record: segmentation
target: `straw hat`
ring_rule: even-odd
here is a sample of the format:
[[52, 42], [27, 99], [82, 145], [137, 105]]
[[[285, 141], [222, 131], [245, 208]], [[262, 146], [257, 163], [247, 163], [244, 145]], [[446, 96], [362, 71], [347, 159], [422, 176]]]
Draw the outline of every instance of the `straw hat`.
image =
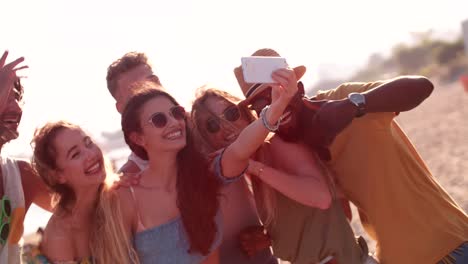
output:
[[[242, 65], [234, 68], [234, 73], [238, 82], [243, 93], [246, 98], [243, 102], [247, 103], [253, 99], [257, 95], [266, 89], [271, 86], [269, 84], [261, 83], [251, 84], [253, 83], [246, 83], [243, 76]], [[266, 48], [258, 50], [251, 55], [254, 56], [277, 57], [281, 57], [275, 50]], [[297, 80], [303, 77], [306, 71], [306, 66], [298, 66], [293, 69], [296, 75]]]

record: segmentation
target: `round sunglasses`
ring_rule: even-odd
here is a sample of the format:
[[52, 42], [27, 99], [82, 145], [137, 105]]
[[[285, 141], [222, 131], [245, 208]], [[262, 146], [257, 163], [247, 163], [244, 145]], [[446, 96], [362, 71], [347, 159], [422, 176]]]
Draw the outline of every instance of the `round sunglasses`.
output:
[[221, 118], [226, 120], [230, 122], [234, 122], [238, 120], [240, 117], [240, 111], [237, 105], [231, 105], [224, 110], [220, 117], [212, 118], [208, 119], [206, 125], [206, 130], [211, 133], [215, 133], [219, 132], [221, 128], [221, 123], [220, 125]]
[[[166, 126], [168, 122], [168, 117], [165, 113], [161, 112], [157, 112], [153, 114], [152, 114], [148, 121], [148, 123], [152, 124], [154, 127], [158, 128], [162, 128]], [[185, 109], [181, 106], [178, 105], [173, 107], [169, 110], [169, 115], [173, 117], [174, 119], [179, 121], [184, 119], [186, 115]]]
[[5, 245], [7, 241], [10, 229], [11, 213], [11, 203], [7, 196], [4, 196], [0, 201], [1, 208], [0, 217], [0, 245]]

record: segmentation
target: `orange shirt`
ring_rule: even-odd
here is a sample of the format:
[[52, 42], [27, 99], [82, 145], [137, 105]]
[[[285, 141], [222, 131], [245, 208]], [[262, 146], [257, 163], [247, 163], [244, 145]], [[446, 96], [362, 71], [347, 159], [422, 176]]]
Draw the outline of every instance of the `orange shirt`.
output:
[[[468, 217], [463, 211], [438, 183], [429, 170], [408, 138], [394, 119], [395, 113], [371, 113], [357, 119], [336, 138], [331, 147], [332, 160], [330, 164], [337, 174], [338, 181], [347, 196], [368, 219], [360, 218], [365, 229], [377, 242], [377, 255], [381, 262], [393, 264], [436, 263], [468, 239]], [[350, 83], [344, 84], [333, 90], [318, 93], [317, 99], [342, 99], [352, 92], [363, 92], [382, 84], [380, 81], [375, 83]]]

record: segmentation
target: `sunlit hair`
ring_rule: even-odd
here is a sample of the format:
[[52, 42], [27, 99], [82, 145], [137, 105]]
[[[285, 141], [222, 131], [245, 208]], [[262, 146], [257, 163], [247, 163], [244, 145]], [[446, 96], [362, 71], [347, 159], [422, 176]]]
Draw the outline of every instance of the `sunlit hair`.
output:
[[[195, 145], [192, 136], [190, 127], [187, 123], [186, 128], [186, 146], [177, 153], [177, 177], [176, 181], [177, 201], [177, 205], [180, 211], [182, 221], [190, 242], [190, 251], [207, 255], [218, 231], [215, 220], [219, 205], [218, 198], [220, 184], [213, 174], [209, 169], [209, 165]], [[175, 105], [179, 105], [173, 97], [164, 91], [152, 89], [145, 89], [133, 96], [127, 104], [122, 115], [122, 128], [126, 142], [134, 153], [143, 159], [151, 158], [145, 148], [132, 141], [130, 137], [131, 133], [142, 133], [141, 122], [141, 112], [146, 103], [153, 99], [163, 97], [168, 99]]]
[[70, 213], [76, 201], [76, 195], [72, 188], [66, 184], [59, 183], [54, 176], [56, 171], [60, 170], [57, 164], [57, 150], [54, 144], [54, 140], [60, 132], [66, 129], [79, 129], [79, 126], [73, 124], [66, 121], [60, 121], [52, 123], [48, 123], [35, 131], [31, 144], [34, 150], [33, 152], [32, 163], [34, 169], [48, 187], [53, 196], [52, 202], [54, 207], [60, 211]]
[[96, 208], [93, 227], [91, 232], [90, 245], [93, 258], [96, 260], [96, 263], [129, 263], [138, 264], [139, 262], [137, 254], [131, 242], [131, 238], [127, 234], [125, 226], [123, 222], [123, 214], [121, 208], [118, 194], [116, 191], [110, 190], [112, 183], [118, 178], [116, 174], [112, 172], [107, 174], [106, 181], [100, 190], [99, 202]]
[[[115, 99], [116, 96], [117, 82], [121, 74], [125, 73], [141, 65], [146, 65], [151, 68], [151, 66], [146, 55], [144, 53], [134, 52], [128, 52], [120, 58], [112, 63], [107, 70], [107, 78], [106, 76], [108, 90]], [[152, 81], [160, 85], [161, 85], [158, 77], [154, 74]]]
[[191, 120], [196, 132], [196, 139], [200, 141], [199, 143], [202, 143], [204, 152], [209, 152], [207, 154], [215, 150], [213, 146], [213, 142], [209, 142], [208, 138], [209, 133], [206, 129], [205, 122], [203, 122], [207, 120], [202, 120], [202, 116], [216, 116], [206, 105], [206, 100], [212, 97], [234, 104], [238, 105], [241, 114], [241, 118], [243, 118], [249, 122], [253, 122], [255, 118], [251, 111], [241, 103], [241, 99], [231, 94], [216, 88], [206, 85], [197, 89], [196, 94], [196, 98], [192, 104]]
[[[96, 199], [93, 221], [90, 237], [90, 246], [93, 258], [99, 263], [139, 263], [124, 226], [122, 214], [119, 203], [117, 193], [110, 190], [110, 187], [117, 178], [117, 174], [113, 173], [109, 162], [106, 162], [106, 178], [99, 188], [99, 193]], [[57, 121], [59, 122], [48, 123], [35, 131], [32, 143], [34, 150], [32, 161], [33, 168], [45, 183], [53, 195], [54, 200], [55, 213], [68, 214], [72, 214], [72, 210], [76, 202], [76, 195], [72, 188], [68, 185], [59, 183], [55, 178], [55, 172], [59, 169], [57, 165], [57, 151], [54, 145], [54, 140], [60, 132], [69, 129], [81, 129], [79, 126], [65, 121]]]
[[[207, 86], [205, 86], [198, 89], [195, 101], [193, 102], [191, 119], [194, 123], [195, 128], [200, 137], [197, 137], [205, 147], [207, 153], [215, 151], [213, 142], [209, 142], [208, 132], [207, 132], [204, 124], [207, 121], [202, 118], [205, 116], [214, 115], [206, 104], [207, 100], [212, 97], [232, 103], [238, 104], [241, 114], [241, 117], [250, 123], [256, 120], [255, 116], [243, 104], [239, 104], [241, 100], [233, 95], [224, 91]], [[274, 219], [276, 208], [276, 198], [275, 191], [268, 185], [257, 179], [254, 186], [254, 192], [258, 206], [261, 206], [265, 214], [262, 220], [265, 225], [269, 225]]]

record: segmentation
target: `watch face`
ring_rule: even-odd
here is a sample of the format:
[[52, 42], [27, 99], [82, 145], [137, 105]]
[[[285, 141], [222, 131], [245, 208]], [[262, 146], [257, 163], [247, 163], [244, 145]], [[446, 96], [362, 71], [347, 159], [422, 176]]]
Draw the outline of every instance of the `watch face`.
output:
[[357, 93], [353, 93], [349, 95], [349, 99], [354, 103], [358, 105], [363, 104], [365, 103], [365, 99], [364, 95]]

